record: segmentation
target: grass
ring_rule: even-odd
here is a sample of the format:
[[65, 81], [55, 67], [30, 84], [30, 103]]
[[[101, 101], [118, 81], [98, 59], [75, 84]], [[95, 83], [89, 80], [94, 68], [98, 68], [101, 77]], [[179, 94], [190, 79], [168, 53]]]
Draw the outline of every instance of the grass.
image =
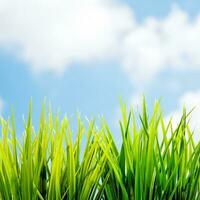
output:
[[182, 117], [179, 124], [174, 128], [171, 120], [165, 123], [159, 103], [155, 103], [154, 110], [151, 116], [148, 115], [145, 100], [143, 100], [143, 111], [139, 116], [140, 124], [136, 123], [136, 119], [132, 107], [128, 113], [125, 104], [121, 103], [122, 119], [119, 124], [122, 138], [122, 144], [119, 149], [116, 144], [112, 134], [104, 119], [99, 128], [96, 127], [94, 119], [88, 122], [88, 128], [86, 129], [79, 115], [77, 121], [77, 131], [75, 139], [70, 127], [69, 120], [65, 117], [60, 121], [58, 115], [53, 116], [51, 110], [47, 113], [44, 105], [41, 113], [39, 130], [35, 131], [32, 124], [31, 114], [32, 106], [31, 104], [28, 118], [25, 124], [23, 139], [18, 140], [16, 134], [14, 116], [7, 120], [1, 118], [0, 123], [2, 135], [0, 139], [0, 199], [6, 200], [15, 199], [29, 200], [34, 199], [46, 200], [63, 199], [79, 199], [83, 200], [87, 199], [96, 200], [101, 199], [110, 200], [133, 199], [137, 200], [150, 199], [186, 199], [191, 200], [200, 199], [200, 142], [193, 141], [193, 133], [188, 124], [188, 115], [184, 108]]

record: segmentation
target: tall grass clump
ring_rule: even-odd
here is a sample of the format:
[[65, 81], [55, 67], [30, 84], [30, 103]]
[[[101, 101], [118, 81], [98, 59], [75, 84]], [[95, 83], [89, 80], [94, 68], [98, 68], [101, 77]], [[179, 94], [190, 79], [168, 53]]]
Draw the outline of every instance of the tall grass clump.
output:
[[92, 200], [105, 199], [112, 200], [131, 199], [135, 200], [156, 199], [180, 199], [191, 200], [200, 199], [200, 142], [194, 141], [193, 137], [193, 133], [188, 124], [188, 115], [184, 108], [182, 117], [176, 127], [172, 126], [172, 120], [165, 122], [159, 102], [155, 103], [154, 110], [150, 117], [147, 110], [145, 100], [143, 102], [143, 110], [139, 118], [140, 122], [139, 124], [132, 107], [128, 113], [125, 104], [121, 103], [122, 119], [119, 123], [122, 143], [120, 147], [116, 145], [116, 139], [120, 139], [118, 135], [111, 133], [106, 121], [102, 119], [99, 127], [96, 127], [94, 120], [88, 121], [87, 129], [78, 114], [77, 120], [77, 133], [72, 133], [67, 116], [60, 120], [58, 114], [53, 116], [51, 111], [46, 112], [44, 105], [41, 112], [39, 128], [36, 132], [32, 124], [32, 108], [31, 104], [27, 121], [24, 126], [24, 135], [18, 139], [15, 127], [14, 115], [8, 120], [1, 118], [0, 123], [1, 128], [0, 149], [0, 199], [6, 200], [15, 199], [30, 200], [34, 199], [46, 200], [77, 199], [84, 200], [88, 199]]

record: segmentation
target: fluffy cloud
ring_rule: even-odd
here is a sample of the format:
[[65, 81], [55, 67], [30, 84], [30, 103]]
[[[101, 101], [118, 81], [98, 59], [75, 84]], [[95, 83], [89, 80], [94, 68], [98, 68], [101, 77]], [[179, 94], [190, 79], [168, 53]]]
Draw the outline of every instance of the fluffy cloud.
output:
[[140, 24], [135, 18], [132, 9], [126, 5], [113, 0], [41, 0], [0, 0], [0, 47], [13, 51], [26, 62], [36, 71], [54, 70], [56, 72], [61, 72], [66, 68], [77, 62], [87, 62], [113, 60], [119, 62], [127, 73], [131, 80], [136, 81], [140, 81], [152, 79], [161, 71], [168, 67], [179, 69], [187, 68], [200, 69], [200, 41], [199, 37], [200, 33], [200, 16], [196, 16], [192, 20], [187, 13], [174, 5], [168, 15], [164, 18], [160, 19], [153, 17], [146, 17]]
[[191, 114], [188, 118], [190, 120], [189, 123], [192, 130], [194, 130], [195, 134], [194, 135], [195, 141], [199, 141], [200, 139], [200, 122], [199, 118], [200, 114], [200, 90], [196, 91], [190, 92], [188, 92], [181, 96], [179, 100], [179, 108], [167, 116], [166, 115], [166, 120], [167, 122], [172, 115], [172, 122], [174, 127], [179, 123], [182, 115], [182, 110], [184, 105], [186, 108], [187, 112], [191, 111], [191, 109], [195, 107], [195, 108]]
[[200, 47], [200, 41], [199, 37], [200, 33], [200, 16], [195, 17], [194, 19], [190, 19], [189, 15], [185, 12], [177, 7], [178, 6], [174, 6], [168, 16], [163, 19], [157, 19], [154, 17], [149, 17], [141, 24], [137, 24], [130, 34], [125, 38], [124, 45], [123, 59], [122, 61], [125, 68], [127, 72], [133, 80], [148, 80], [154, 77], [161, 71], [166, 68], [177, 69], [200, 69], [200, 59], [199, 55]]
[[0, 0], [0, 25], [1, 29], [0, 34], [0, 45], [10, 50], [11, 49], [18, 52], [19, 56], [25, 61], [31, 65], [33, 69], [37, 71], [52, 70], [58, 72], [63, 70], [75, 62], [86, 62], [96, 60], [110, 59], [117, 56], [121, 40], [126, 32], [133, 28], [133, 18], [131, 10], [127, 6], [119, 4], [115, 1], [111, 0], [42, 0]]

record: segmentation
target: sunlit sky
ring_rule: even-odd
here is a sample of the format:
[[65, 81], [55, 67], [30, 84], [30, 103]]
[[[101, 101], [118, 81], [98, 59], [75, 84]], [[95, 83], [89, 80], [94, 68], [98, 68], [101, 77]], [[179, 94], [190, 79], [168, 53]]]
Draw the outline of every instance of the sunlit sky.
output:
[[[196, 130], [200, 130], [200, 125], [198, 121], [200, 114], [200, 65], [200, 0], [163, 0], [68, 0], [0, 0], [0, 113], [5, 117], [9, 116], [12, 107], [15, 113], [19, 137], [21, 132], [23, 123], [22, 116], [27, 115], [29, 100], [33, 98], [33, 122], [37, 124], [42, 103], [45, 97], [48, 103], [50, 101], [54, 111], [60, 110], [61, 115], [66, 113], [75, 120], [77, 110], [84, 116], [90, 117], [104, 115], [114, 132], [119, 115], [119, 96], [130, 105], [138, 107], [141, 95], [145, 94], [149, 108], [152, 107], [155, 99], [162, 98], [161, 102], [166, 116], [173, 115], [176, 121], [180, 116], [182, 107], [185, 104], [188, 110], [197, 105], [191, 123]], [[195, 139], [199, 138], [198, 132]]]

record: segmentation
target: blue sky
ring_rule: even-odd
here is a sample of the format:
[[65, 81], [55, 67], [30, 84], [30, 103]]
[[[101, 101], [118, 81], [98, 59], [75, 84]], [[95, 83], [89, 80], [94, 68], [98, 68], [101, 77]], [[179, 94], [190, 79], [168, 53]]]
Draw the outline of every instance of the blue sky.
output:
[[[75, 120], [76, 112], [80, 111], [83, 117], [88, 115], [91, 119], [93, 116], [104, 115], [113, 131], [116, 131], [116, 120], [119, 116], [119, 97], [121, 96], [127, 103], [137, 107], [140, 96], [144, 94], [150, 107], [152, 107], [154, 100], [162, 97], [162, 103], [166, 116], [174, 115], [176, 120], [180, 117], [181, 108], [184, 104], [189, 109], [193, 106], [200, 105], [200, 60], [199, 56], [200, 48], [200, 3], [196, 0], [163, 1], [155, 0], [142, 1], [118, 0], [87, 0], [83, 1], [79, 0], [51, 0], [47, 1], [31, 0], [27, 1], [23, 0], [0, 0], [0, 50], [0, 113], [5, 117], [10, 116], [10, 109], [14, 107], [19, 136], [22, 129], [22, 115], [27, 115], [29, 99], [33, 97], [33, 120], [37, 125], [40, 108], [45, 96], [51, 103], [54, 111], [59, 109], [62, 116], [65, 112]], [[194, 115], [192, 124], [196, 129], [200, 129], [197, 123], [200, 111], [197, 107]]]

